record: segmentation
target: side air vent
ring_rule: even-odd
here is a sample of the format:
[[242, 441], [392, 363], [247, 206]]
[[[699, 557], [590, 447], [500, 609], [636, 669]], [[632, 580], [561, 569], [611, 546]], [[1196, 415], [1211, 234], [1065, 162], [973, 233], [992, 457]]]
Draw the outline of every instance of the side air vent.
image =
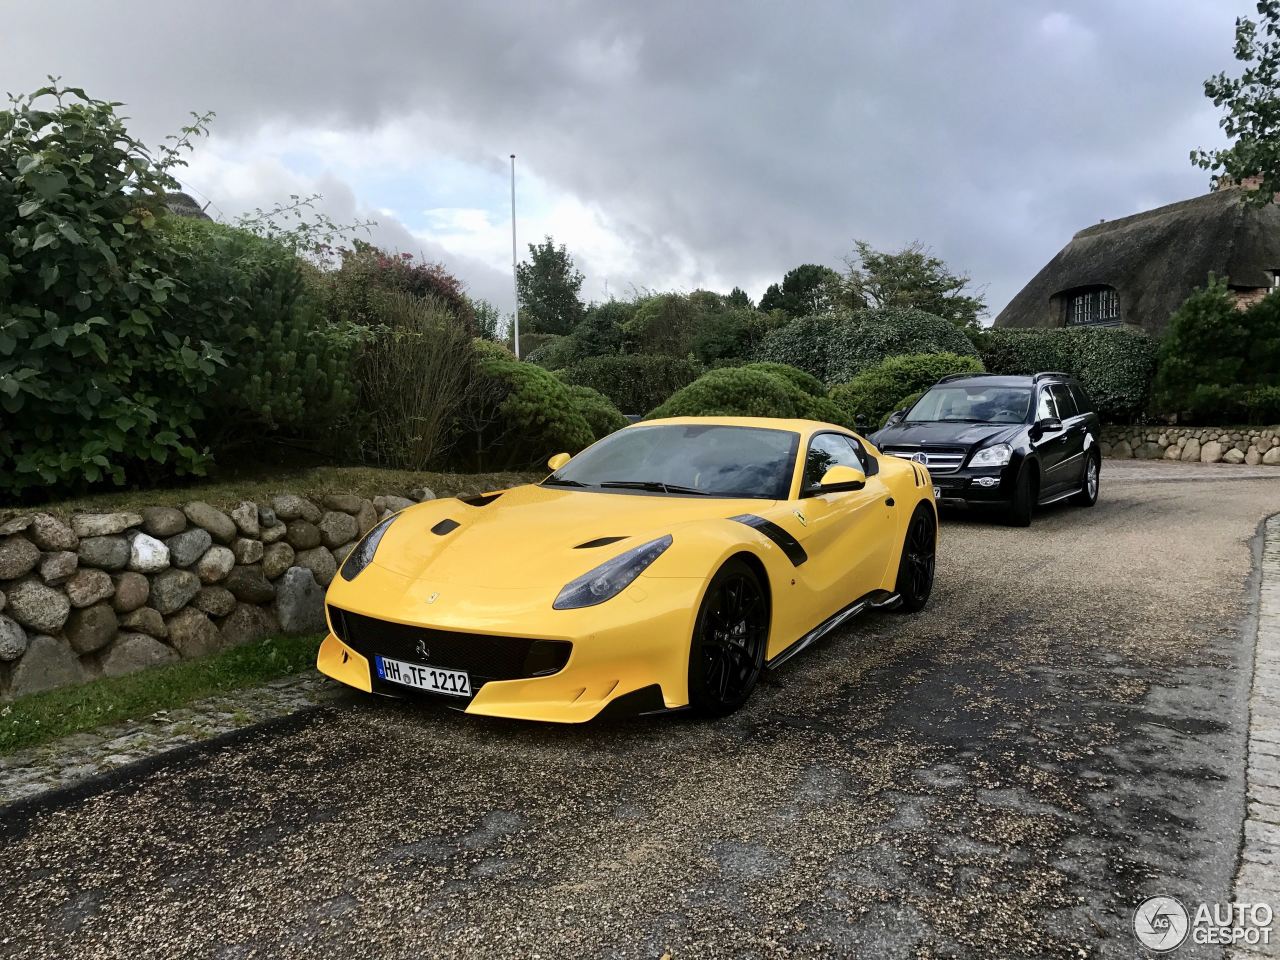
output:
[[481, 507], [486, 506], [500, 497], [502, 493], [493, 493], [491, 494], [479, 494], [471, 496], [461, 496], [457, 498], [462, 502], [473, 507]]
[[577, 545], [574, 549], [589, 549], [603, 546], [627, 539], [625, 536], [611, 536], [594, 539]]
[[436, 535], [443, 536], [458, 528], [461, 525], [456, 521], [452, 519], [446, 518], [435, 525], [431, 528], [431, 532]]

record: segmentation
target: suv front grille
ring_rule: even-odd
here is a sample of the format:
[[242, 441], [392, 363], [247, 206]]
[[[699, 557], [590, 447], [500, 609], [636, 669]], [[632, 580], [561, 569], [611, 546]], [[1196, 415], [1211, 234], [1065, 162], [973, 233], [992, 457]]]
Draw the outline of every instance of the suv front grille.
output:
[[959, 447], [917, 447], [895, 446], [885, 448], [885, 452], [897, 457], [910, 460], [918, 453], [923, 453], [926, 459], [924, 464], [932, 474], [950, 473], [958, 470], [965, 458], [967, 451]]
[[365, 657], [379, 655], [440, 668], [466, 671], [470, 675], [473, 691], [489, 680], [508, 680], [550, 675], [562, 669], [568, 660], [573, 645], [568, 641], [516, 638], [449, 631], [403, 624], [362, 615], [329, 606], [330, 619], [338, 638]]

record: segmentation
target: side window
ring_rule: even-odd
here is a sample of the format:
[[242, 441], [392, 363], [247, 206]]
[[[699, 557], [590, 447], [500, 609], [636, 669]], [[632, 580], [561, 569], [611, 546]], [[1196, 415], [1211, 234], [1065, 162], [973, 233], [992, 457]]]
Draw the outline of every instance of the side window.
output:
[[1051, 397], [1049, 387], [1043, 387], [1039, 392], [1036, 416], [1037, 421], [1049, 418], [1055, 418], [1058, 416]]
[[850, 466], [860, 470], [864, 469], [862, 462], [850, 441], [842, 435], [828, 433], [816, 435], [811, 440], [805, 463], [803, 485], [805, 489], [811, 489], [817, 486], [827, 471], [832, 467], [839, 465]]
[[1060, 418], [1064, 420], [1077, 415], [1076, 403], [1067, 384], [1054, 384], [1050, 388]]
[[1088, 413], [1093, 412], [1093, 405], [1091, 400], [1087, 394], [1079, 384], [1071, 384], [1071, 391], [1076, 403], [1077, 408], [1080, 413]]

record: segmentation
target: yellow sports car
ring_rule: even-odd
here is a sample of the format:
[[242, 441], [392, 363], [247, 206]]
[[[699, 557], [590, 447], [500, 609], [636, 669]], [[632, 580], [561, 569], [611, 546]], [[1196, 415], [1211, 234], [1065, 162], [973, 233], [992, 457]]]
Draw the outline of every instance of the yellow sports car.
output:
[[469, 713], [560, 722], [584, 722], [606, 712], [644, 713], [688, 707], [711, 716], [728, 713], [746, 701], [763, 670], [775, 668], [842, 622], [868, 607], [919, 610], [932, 589], [937, 528], [933, 483], [923, 465], [880, 453], [861, 437], [834, 425], [801, 420], [714, 417], [655, 420], [623, 428], [573, 457], [560, 453], [548, 462], [553, 472], [543, 482], [468, 498], [431, 500], [408, 508], [376, 525], [346, 558], [325, 597], [330, 631], [317, 656], [320, 671], [363, 691], [394, 695], [424, 692], [450, 698]]

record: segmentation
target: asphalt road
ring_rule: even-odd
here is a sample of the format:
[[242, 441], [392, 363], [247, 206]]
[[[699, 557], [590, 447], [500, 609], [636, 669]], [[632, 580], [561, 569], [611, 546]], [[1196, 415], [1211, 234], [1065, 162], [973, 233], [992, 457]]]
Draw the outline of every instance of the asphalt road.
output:
[[936, 593], [921, 615], [868, 615], [789, 664], [736, 715], [713, 724], [675, 717], [566, 728], [474, 719], [439, 708], [354, 697], [33, 808], [0, 811], [0, 952], [19, 957], [648, 957], [791, 956], [944, 957], [1135, 957], [1130, 912], [1142, 897], [1164, 892], [1192, 902], [1228, 900], [1240, 835], [1250, 653], [1242, 630], [1252, 610], [1251, 543], [1261, 518], [1280, 509], [1277, 480], [1167, 481], [1133, 467], [1105, 473], [1096, 509], [1052, 508], [1024, 531], [961, 518], [945, 521]]

